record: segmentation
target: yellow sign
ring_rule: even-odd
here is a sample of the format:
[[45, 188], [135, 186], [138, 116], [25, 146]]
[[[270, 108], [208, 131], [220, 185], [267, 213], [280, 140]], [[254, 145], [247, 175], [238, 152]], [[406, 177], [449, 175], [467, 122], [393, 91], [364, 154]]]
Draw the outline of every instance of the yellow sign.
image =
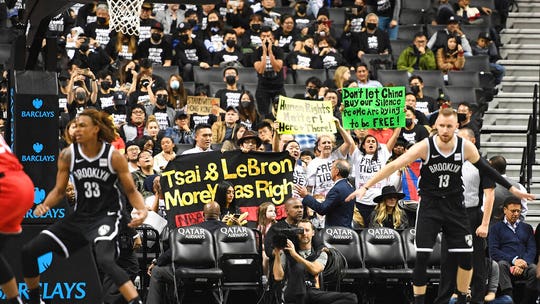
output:
[[323, 133], [336, 133], [336, 126], [334, 120], [331, 101], [308, 100], [296, 99], [280, 96], [278, 105], [276, 121], [279, 123], [278, 130], [278, 134], [300, 134]]
[[219, 105], [220, 100], [217, 98], [201, 96], [187, 96], [187, 113], [192, 114], [196, 113], [200, 115], [215, 114], [212, 110], [214, 105]]

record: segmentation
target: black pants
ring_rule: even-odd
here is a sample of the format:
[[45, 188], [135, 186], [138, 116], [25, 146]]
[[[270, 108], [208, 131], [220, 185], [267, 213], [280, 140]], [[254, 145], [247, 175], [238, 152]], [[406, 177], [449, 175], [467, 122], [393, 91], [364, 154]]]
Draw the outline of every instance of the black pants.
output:
[[276, 88], [266, 88], [259, 85], [257, 88], [255, 97], [259, 113], [265, 118], [268, 118], [271, 113], [272, 115], [272, 103], [274, 100], [274, 98], [280, 95], [286, 95], [285, 91], [283, 86], [276, 86]]
[[536, 264], [529, 264], [527, 268], [523, 272], [521, 276], [517, 277], [511, 274], [510, 270], [511, 264], [506, 261], [502, 260], [498, 261], [499, 269], [499, 285], [502, 292], [507, 292], [513, 288], [512, 281], [519, 280], [526, 280], [525, 290], [523, 294], [523, 297], [520, 303], [523, 304], [534, 304], [537, 296], [538, 288], [538, 281], [536, 278]]
[[[305, 295], [298, 296], [294, 304], [358, 304], [358, 300], [356, 295], [352, 293], [346, 292], [323, 291], [316, 289], [308, 288]], [[294, 303], [286, 303], [288, 304], [292, 304]]]
[[[485, 264], [485, 257], [486, 243], [485, 239], [481, 238], [476, 235], [476, 229], [481, 224], [483, 213], [479, 207], [466, 209], [470, 224], [470, 231], [473, 237], [473, 276], [471, 282], [471, 295], [472, 293], [471, 303], [482, 303], [486, 292], [486, 284], [487, 274]], [[447, 304], [456, 288], [456, 278], [458, 265], [456, 255], [448, 254], [446, 240], [443, 233], [441, 252], [441, 270], [440, 283], [437, 297], [433, 304]]]

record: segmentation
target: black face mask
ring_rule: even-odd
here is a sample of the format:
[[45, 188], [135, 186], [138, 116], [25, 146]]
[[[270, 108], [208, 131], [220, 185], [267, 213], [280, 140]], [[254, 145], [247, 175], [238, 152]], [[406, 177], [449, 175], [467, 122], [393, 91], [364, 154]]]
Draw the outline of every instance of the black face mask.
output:
[[197, 21], [195, 19], [191, 19], [187, 21], [188, 23], [188, 25], [189, 23], [191, 27], [195, 27], [197, 25]]
[[375, 30], [377, 28], [377, 24], [375, 23], [366, 23], [366, 25], [367, 29], [371, 30]]
[[312, 54], [313, 49], [312, 48], [308, 46], [304, 46], [304, 49], [308, 54]]
[[187, 42], [189, 40], [189, 36], [186, 34], [183, 34], [179, 35], [180, 40], [183, 42]]
[[88, 51], [89, 49], [89, 44], [88, 42], [84, 42], [80, 45], [79, 50], [84, 53]]
[[168, 101], [168, 97], [166, 96], [157, 96], [156, 101], [156, 103], [160, 106], [164, 106], [166, 105]]
[[234, 40], [230, 39], [226, 41], [226, 43], [227, 47], [232, 48], [236, 45], [236, 41]]
[[309, 88], [308, 87], [307, 92], [309, 95], [314, 97], [318, 97], [318, 92], [320, 91], [316, 88]]
[[241, 107], [245, 109], [249, 108], [249, 107], [251, 103], [250, 101], [244, 101], [240, 102]]
[[419, 86], [415, 85], [416, 86], [411, 86], [410, 88], [411, 92], [415, 95], [419, 95], [418, 94], [420, 90]]
[[107, 81], [102, 81], [101, 84], [101, 88], [105, 90], [107, 90], [111, 88], [111, 82]]
[[260, 30], [261, 28], [261, 24], [252, 24], [251, 26], [251, 30], [255, 32], [261, 31]]
[[236, 76], [232, 76], [232, 75], [230, 76], [226, 76], [225, 79], [227, 84], [229, 85], [233, 85], [236, 81]]
[[212, 28], [215, 27], [217, 27], [215, 28], [219, 27], [219, 22], [217, 21], [212, 21], [208, 22], [208, 27]]
[[406, 127], [408, 127], [412, 126], [413, 122], [414, 121], [410, 118], [406, 118], [406, 122], [405, 123]]
[[298, 9], [298, 13], [303, 14], [305, 14], [307, 10], [307, 6], [305, 5], [299, 5]]
[[86, 94], [83, 92], [77, 92], [75, 96], [76, 96], [76, 100], [81, 101], [81, 102], [86, 100]]
[[464, 113], [457, 113], [458, 123], [462, 123], [462, 122], [466, 121], [467, 117], [465, 116], [468, 114]]
[[160, 41], [161, 39], [161, 35], [158, 33], [152, 33], [151, 35], [151, 39], [156, 42]]
[[106, 23], [106, 18], [104, 17], [97, 17], [97, 23], [102, 25]]

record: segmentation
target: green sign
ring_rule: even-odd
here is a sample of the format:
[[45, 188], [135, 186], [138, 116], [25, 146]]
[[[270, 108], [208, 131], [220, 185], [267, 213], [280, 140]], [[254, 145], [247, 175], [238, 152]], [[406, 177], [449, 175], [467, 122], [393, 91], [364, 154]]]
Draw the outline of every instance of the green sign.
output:
[[343, 127], [346, 129], [375, 129], [405, 127], [405, 87], [360, 88], [352, 88], [344, 88], [342, 91], [342, 103], [344, 107], [342, 114]]

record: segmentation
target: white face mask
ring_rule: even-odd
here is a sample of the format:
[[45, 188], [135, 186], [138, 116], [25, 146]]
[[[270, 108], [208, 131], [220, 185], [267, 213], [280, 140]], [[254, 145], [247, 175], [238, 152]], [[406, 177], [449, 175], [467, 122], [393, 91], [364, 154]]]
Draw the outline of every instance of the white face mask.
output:
[[179, 89], [180, 85], [179, 81], [175, 80], [171, 81], [170, 85], [171, 89]]

